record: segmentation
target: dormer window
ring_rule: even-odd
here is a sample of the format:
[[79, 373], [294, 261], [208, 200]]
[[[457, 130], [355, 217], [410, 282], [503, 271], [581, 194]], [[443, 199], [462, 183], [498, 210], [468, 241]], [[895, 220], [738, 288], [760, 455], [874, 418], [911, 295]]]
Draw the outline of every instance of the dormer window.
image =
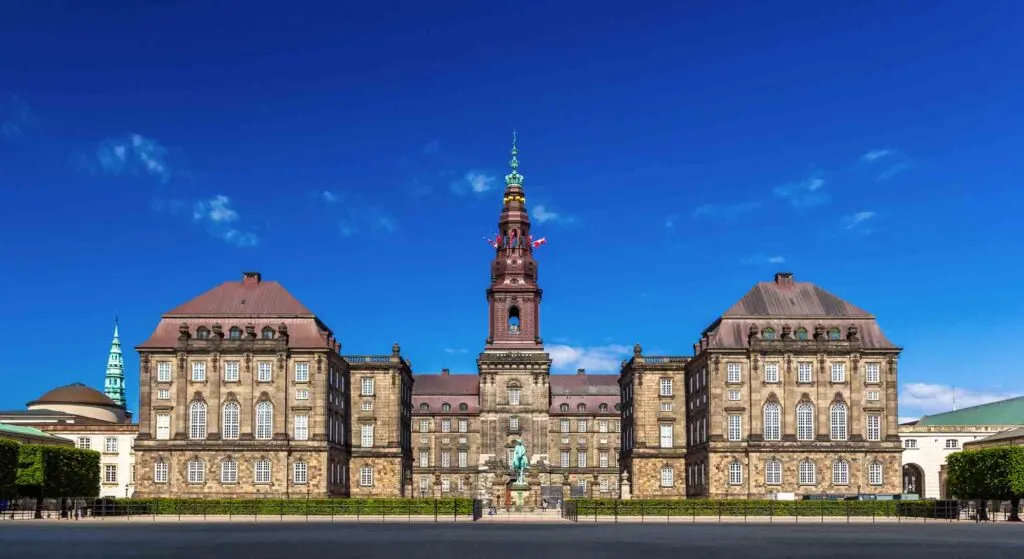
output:
[[196, 332], [196, 339], [209, 339], [210, 335], [210, 331], [204, 327], [199, 327]]
[[419, 407], [420, 411], [421, 411], [425, 412], [429, 410], [429, 405], [426, 403], [421, 403]]
[[832, 328], [828, 330], [828, 339], [831, 341], [836, 341], [841, 340], [841, 332], [839, 328]]
[[463, 411], [462, 412], [468, 411], [468, 405], [465, 403], [460, 403], [459, 406], [459, 411]]
[[608, 410], [608, 405], [604, 403], [603, 403], [601, 404], [600, 404], [598, 409], [600, 413], [601, 412], [607, 412]]
[[451, 405], [448, 403], [443, 403], [442, 406], [442, 410], [443, 412], [447, 412], [451, 411]]
[[770, 327], [763, 329], [761, 335], [763, 340], [776, 340], [776, 334], [774, 329]]
[[562, 403], [559, 408], [561, 412], [569, 412], [570, 408], [570, 406], [568, 404]]
[[237, 340], [242, 338], [242, 331], [238, 326], [232, 327], [229, 331], [229, 339]]
[[274, 331], [270, 326], [263, 328], [261, 333], [262, 339], [268, 340], [274, 338]]
[[510, 334], [520, 334], [520, 313], [518, 307], [513, 306], [509, 308], [508, 319], [508, 330]]
[[806, 328], [801, 327], [796, 330], [795, 335], [796, 340], [808, 340], [808, 332]]
[[578, 404], [577, 409], [578, 412], [585, 412], [586, 410], [586, 405], [581, 403], [582, 404]]

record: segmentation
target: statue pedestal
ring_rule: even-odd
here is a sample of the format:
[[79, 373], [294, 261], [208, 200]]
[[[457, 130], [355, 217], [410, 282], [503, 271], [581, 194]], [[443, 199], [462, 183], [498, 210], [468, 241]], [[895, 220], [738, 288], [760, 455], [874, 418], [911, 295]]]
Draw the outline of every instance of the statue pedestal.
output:
[[514, 510], [518, 513], [523, 511], [524, 502], [526, 502], [526, 498], [530, 491], [529, 484], [525, 483], [513, 482], [510, 487], [514, 505]]

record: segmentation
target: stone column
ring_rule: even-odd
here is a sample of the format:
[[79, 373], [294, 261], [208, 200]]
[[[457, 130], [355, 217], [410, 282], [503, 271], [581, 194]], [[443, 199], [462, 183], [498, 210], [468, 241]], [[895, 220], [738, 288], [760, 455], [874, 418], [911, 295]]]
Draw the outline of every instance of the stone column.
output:
[[620, 490], [620, 499], [625, 500], [631, 500], [631, 486], [629, 481], [629, 477], [628, 473], [624, 471], [621, 475]]

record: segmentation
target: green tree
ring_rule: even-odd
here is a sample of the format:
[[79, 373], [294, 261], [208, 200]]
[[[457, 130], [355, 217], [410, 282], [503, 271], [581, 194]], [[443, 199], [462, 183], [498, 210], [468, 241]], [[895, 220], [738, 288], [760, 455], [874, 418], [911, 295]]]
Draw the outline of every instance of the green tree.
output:
[[0, 439], [0, 498], [8, 498], [15, 495], [15, 488], [19, 459], [19, 450], [21, 445], [15, 441], [3, 439]]
[[1024, 496], [1024, 447], [1006, 446], [954, 453], [947, 457], [947, 479], [950, 492], [955, 496], [967, 499], [979, 499], [983, 501], [979, 513], [985, 519], [984, 500], [1010, 500], [1011, 507], [1010, 521], [1020, 521], [1018, 510], [1021, 497]]
[[16, 483], [18, 492], [22, 497], [36, 497], [36, 518], [42, 517], [42, 499], [51, 498], [84, 497], [97, 497], [99, 492], [99, 480], [100, 456], [98, 452], [64, 447], [37, 445], [22, 445], [19, 454], [19, 464]]

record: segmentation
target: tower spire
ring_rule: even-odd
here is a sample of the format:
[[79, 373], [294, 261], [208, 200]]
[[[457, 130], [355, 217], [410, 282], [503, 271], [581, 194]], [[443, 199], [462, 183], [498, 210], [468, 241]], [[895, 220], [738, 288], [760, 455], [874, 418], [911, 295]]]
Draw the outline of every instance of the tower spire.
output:
[[524, 177], [518, 172], [519, 166], [517, 144], [517, 134], [516, 130], [513, 130], [513, 139], [511, 153], [511, 159], [509, 163], [511, 171], [505, 178], [506, 186], [510, 187], [514, 185], [522, 187]]
[[119, 329], [118, 318], [115, 316], [114, 332], [109, 353], [105, 377], [104, 390], [105, 394], [118, 405], [122, 406], [126, 406], [125, 393], [125, 381], [123, 357], [119, 337]]

